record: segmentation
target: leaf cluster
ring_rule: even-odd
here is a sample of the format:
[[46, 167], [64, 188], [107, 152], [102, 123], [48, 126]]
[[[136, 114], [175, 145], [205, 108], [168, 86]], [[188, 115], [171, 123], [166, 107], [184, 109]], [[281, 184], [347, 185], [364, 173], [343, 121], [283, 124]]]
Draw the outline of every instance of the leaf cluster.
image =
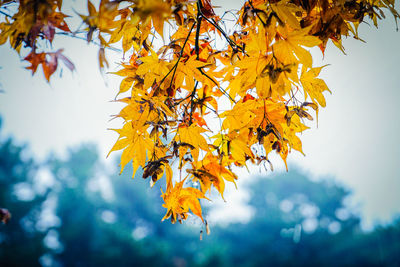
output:
[[[166, 191], [162, 195], [167, 213], [163, 219], [171, 218], [172, 222], [185, 220], [190, 211], [203, 220], [200, 199], [207, 199], [205, 194], [215, 188], [223, 198], [226, 182], [234, 183], [238, 178], [232, 167], [246, 167], [250, 164], [260, 165], [271, 164], [268, 157], [273, 152], [278, 153], [286, 165], [288, 155], [293, 149], [303, 153], [300, 134], [308, 128], [306, 122], [313, 119], [312, 113], [318, 114], [319, 107], [326, 107], [325, 92], [331, 92], [319, 75], [324, 66], [314, 66], [310, 48], [317, 47], [324, 53], [329, 39], [343, 52], [342, 38], [351, 36], [359, 40], [358, 27], [367, 17], [377, 26], [378, 20], [384, 18], [383, 10], [388, 10], [396, 19], [400, 16], [394, 8], [394, 0], [247, 0], [235, 16], [236, 23], [230, 32], [224, 29], [225, 19], [216, 15], [210, 0], [187, 1], [183, 0], [144, 0], [118, 1], [102, 0], [97, 8], [88, 0], [88, 15], [79, 15], [85, 27], [84, 32], [86, 41], [99, 43], [99, 68], [108, 67], [105, 50], [121, 44], [123, 53], [131, 56], [121, 63], [121, 69], [114, 73], [122, 77], [117, 99], [126, 105], [116, 117], [123, 120], [122, 128], [114, 130], [119, 136], [111, 151], [122, 150], [121, 163], [121, 173], [127, 163], [132, 162], [134, 173], [139, 169], [144, 169], [143, 179], [149, 178], [151, 187], [165, 176]], [[0, 24], [0, 45], [8, 41], [17, 52], [23, 44], [33, 50], [24, 58], [31, 63], [30, 69], [34, 72], [41, 63], [47, 80], [57, 68], [57, 59], [61, 59], [73, 70], [73, 64], [62, 55], [60, 50], [54, 53], [37, 53], [37, 40], [41, 38], [51, 42], [57, 29], [69, 34], [69, 28], [63, 19], [67, 16], [60, 12], [62, 1], [50, 1], [25, 0], [18, 2], [18, 12], [11, 16], [5, 15], [5, 21]], [[15, 1], [2, 1], [0, 7], [2, 11]], [[225, 44], [221, 49], [221, 39]]]

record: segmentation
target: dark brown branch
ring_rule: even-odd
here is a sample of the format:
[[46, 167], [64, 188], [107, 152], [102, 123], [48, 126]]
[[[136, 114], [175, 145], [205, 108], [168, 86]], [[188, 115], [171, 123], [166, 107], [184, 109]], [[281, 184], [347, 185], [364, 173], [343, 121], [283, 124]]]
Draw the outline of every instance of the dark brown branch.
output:
[[183, 54], [184, 50], [184, 49], [189, 38], [194, 27], [195, 23], [194, 22], [185, 40], [182, 48], [178, 59], [176, 63], [175, 64], [163, 78], [160, 82], [158, 86], [160, 86], [162, 84], [172, 71], [173, 71], [173, 75], [171, 80], [171, 84], [173, 79], [173, 78], [176, 72], [177, 67]]
[[[170, 87], [172, 86], [173, 79], [175, 75], [178, 65], [183, 55], [184, 49], [189, 38], [194, 27], [195, 23], [193, 23], [192, 27], [191, 27], [187, 36], [185, 40], [182, 48], [180, 52], [179, 57], [176, 63], [173, 67], [174, 70], [172, 76], [171, 80]], [[168, 76], [170, 72], [163, 78], [164, 81], [167, 76]], [[163, 82], [160, 82], [160, 86], [161, 84]]]
[[189, 123], [189, 127], [192, 124], [193, 118], [192, 119], [194, 108], [195, 110], [195, 104], [194, 100], [196, 91], [197, 90], [198, 82], [197, 80], [194, 87], [194, 88], [190, 96], [191, 97], [190, 104], [190, 112]]
[[195, 47], [196, 59], [199, 60], [199, 48], [200, 48], [199, 44], [200, 30], [201, 26], [201, 22], [203, 17], [201, 13], [201, 7], [200, 0], [197, 3], [198, 8], [197, 21], [196, 33], [195, 42]]
[[239, 45], [229, 37], [225, 31], [217, 24], [214, 19], [211, 20], [206, 17], [204, 17], [204, 19], [216, 28], [224, 37], [233, 50], [238, 51], [240, 51], [247, 55], [244, 49], [244, 48]]
[[[195, 41], [195, 47], [196, 59], [199, 60], [199, 56], [200, 50], [199, 42], [201, 26], [201, 22], [203, 17], [201, 11], [201, 4], [200, 0], [198, 0], [197, 3], [197, 23]], [[193, 124], [192, 123], [193, 117], [192, 119], [194, 109], [195, 109], [194, 101], [195, 93], [196, 95], [196, 90], [198, 85], [198, 81], [196, 81], [195, 85], [191, 94], [190, 105], [190, 112], [189, 125]]]
[[268, 24], [264, 22], [256, 11], [256, 10], [253, 5], [252, 2], [253, 1], [248, 1], [248, 2], [250, 5], [252, 9], [252, 10], [256, 15], [259, 20], [260, 20], [264, 27]]

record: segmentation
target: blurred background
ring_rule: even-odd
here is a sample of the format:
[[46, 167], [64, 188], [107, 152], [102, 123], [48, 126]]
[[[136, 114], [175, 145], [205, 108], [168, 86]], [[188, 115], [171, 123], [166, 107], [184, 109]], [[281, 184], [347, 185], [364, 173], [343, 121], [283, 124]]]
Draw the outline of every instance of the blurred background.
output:
[[[14, 139], [3, 135], [0, 144], [0, 204], [11, 211], [12, 217], [7, 225], [0, 224], [0, 266], [245, 266], [400, 266], [400, 219], [383, 226], [376, 226], [373, 230], [363, 231], [360, 226], [360, 216], [346, 206], [350, 191], [326, 178], [315, 182], [296, 168], [292, 168], [289, 173], [265, 176], [256, 176], [241, 189], [248, 192], [246, 205], [252, 212], [252, 217], [243, 223], [235, 222], [220, 224], [206, 216], [210, 220], [211, 235], [201, 234], [202, 226], [200, 222], [192, 218], [182, 225], [159, 221], [165, 211], [161, 206], [160, 191], [156, 188], [150, 189], [147, 182], [138, 176], [133, 181], [127, 171], [121, 177], [105, 169], [99, 158], [98, 151], [95, 144], [84, 144], [68, 149], [64, 158], [51, 155], [44, 161], [39, 163], [27, 151], [27, 147], [16, 144]], [[211, 208], [207, 208], [203, 211], [208, 214]], [[236, 216], [241, 216], [237, 209]]]
[[[46, 83], [40, 69], [33, 78], [18, 59], [18, 55], [6, 46], [0, 47], [0, 207], [8, 208], [13, 216], [7, 225], [0, 224], [0, 266], [130, 266], [134, 265], [191, 266], [273, 266], [282, 265], [315, 266], [400, 266], [400, 145], [397, 134], [400, 129], [400, 120], [398, 108], [400, 77], [398, 45], [400, 41], [400, 34], [390, 16], [377, 29], [364, 23], [358, 31], [366, 43], [349, 38], [343, 41], [347, 56], [329, 44], [324, 57], [317, 51], [313, 51], [315, 66], [329, 64], [321, 74], [334, 94], [327, 96], [327, 108], [320, 111], [319, 124], [301, 136], [306, 157], [295, 153], [289, 156], [289, 172], [285, 171], [279, 157], [271, 157], [275, 172], [266, 172], [263, 167], [252, 167], [249, 172], [239, 169], [239, 191], [232, 186], [227, 188], [226, 203], [214, 197], [212, 203], [204, 202], [204, 213], [210, 225], [211, 235], [205, 235], [202, 223], [192, 217], [183, 225], [160, 222], [166, 210], [161, 207], [160, 189], [156, 186], [152, 190], [139, 172], [132, 181], [130, 169], [118, 176], [118, 155], [105, 159], [106, 154], [118, 136], [107, 128], [119, 128], [121, 121], [110, 120], [110, 115], [118, 113], [121, 106], [113, 101], [121, 78], [99, 72], [97, 65], [97, 46], [86, 45], [84, 41], [60, 36], [53, 42], [54, 50], [65, 47], [65, 54], [75, 63], [77, 71], [71, 73], [66, 69], [55, 73], [50, 84]], [[84, 1], [66, 1], [66, 14], [87, 13]], [[112, 72], [118, 70], [121, 54], [107, 50]], [[243, 1], [221, 1], [212, 1], [225, 9], [238, 9]], [[69, 20], [72, 29], [79, 27]]]

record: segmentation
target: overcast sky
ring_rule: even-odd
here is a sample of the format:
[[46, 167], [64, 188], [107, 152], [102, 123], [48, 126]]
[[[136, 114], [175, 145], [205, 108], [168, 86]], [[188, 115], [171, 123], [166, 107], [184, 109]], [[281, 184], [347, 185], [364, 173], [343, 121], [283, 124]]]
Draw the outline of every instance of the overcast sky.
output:
[[[289, 155], [289, 169], [299, 167], [314, 178], [329, 177], [354, 191], [353, 203], [361, 203], [361, 211], [368, 224], [378, 221], [387, 222], [395, 215], [400, 213], [400, 144], [398, 139], [400, 127], [398, 101], [400, 97], [400, 69], [398, 65], [400, 58], [398, 48], [400, 44], [400, 33], [396, 31], [395, 23], [389, 15], [387, 21], [383, 22], [378, 30], [365, 24], [360, 27], [360, 35], [367, 43], [352, 39], [344, 40], [347, 56], [333, 46], [328, 46], [324, 60], [319, 52], [314, 53], [315, 65], [331, 64], [322, 71], [322, 76], [332, 91], [332, 95], [326, 95], [327, 107], [320, 112], [319, 127], [314, 124], [310, 130], [302, 136], [305, 157], [299, 154]], [[60, 77], [60, 72], [54, 74], [50, 85], [46, 83], [41, 68], [34, 77], [22, 67], [27, 66], [26, 62], [21, 62], [17, 54], [5, 46], [0, 47], [0, 81], [3, 92], [0, 96], [0, 114], [3, 119], [3, 133], [14, 136], [21, 143], [29, 143], [32, 152], [41, 161], [51, 150], [63, 155], [66, 147], [86, 142], [98, 142], [104, 158], [117, 136], [106, 128], [116, 128], [120, 126], [120, 121], [109, 121], [110, 115], [118, 113], [121, 106], [112, 102], [118, 90], [120, 78], [109, 75], [100, 75], [97, 60], [97, 49], [83, 41], [60, 38], [54, 44], [54, 48], [65, 47], [65, 54], [76, 64], [76, 71], [71, 74], [65, 67]], [[119, 63], [121, 56], [113, 53], [111, 61]], [[273, 162], [279, 171], [280, 162], [277, 157]]]

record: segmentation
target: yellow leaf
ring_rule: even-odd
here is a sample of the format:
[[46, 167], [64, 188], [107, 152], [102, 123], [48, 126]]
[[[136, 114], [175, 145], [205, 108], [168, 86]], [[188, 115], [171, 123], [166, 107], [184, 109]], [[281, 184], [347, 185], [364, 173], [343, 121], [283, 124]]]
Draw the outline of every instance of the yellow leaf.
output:
[[161, 195], [164, 201], [163, 207], [167, 208], [167, 212], [163, 218], [162, 221], [171, 217], [172, 223], [175, 223], [177, 219], [179, 221], [187, 219], [187, 214], [190, 210], [203, 221], [202, 212], [200, 204], [199, 199], [207, 199], [202, 192], [197, 189], [189, 187], [184, 189], [183, 186], [185, 179], [173, 185], [167, 186], [166, 192]]
[[285, 23], [289, 24], [290, 27], [294, 29], [300, 29], [300, 25], [299, 22], [293, 13], [297, 12], [295, 11], [300, 11], [301, 9], [295, 5], [287, 2], [290, 2], [286, 0], [282, 0], [284, 1], [280, 1], [276, 4], [271, 5], [274, 12], [276, 12], [277, 16]]
[[199, 149], [201, 149], [205, 151], [209, 151], [208, 145], [206, 139], [200, 134], [205, 132], [208, 131], [194, 124], [191, 124], [193, 125], [187, 127], [187, 126], [183, 125], [178, 128], [177, 133], [177, 137], [174, 138], [177, 139], [181, 142], [186, 143], [187, 143], [193, 146], [194, 148], [191, 152], [193, 157], [197, 162], [199, 154]]
[[119, 93], [118, 94], [124, 93], [125, 92], [131, 89], [132, 86], [135, 79], [132, 77], [128, 77], [126, 78], [121, 81]]
[[303, 86], [305, 94], [305, 98], [306, 100], [308, 94], [314, 103], [317, 102], [323, 107], [327, 106], [326, 105], [325, 97], [322, 93], [325, 91], [331, 92], [323, 79], [316, 78], [319, 74], [321, 70], [324, 67], [320, 67], [316, 68], [312, 68], [307, 71], [303, 68], [300, 80]]

